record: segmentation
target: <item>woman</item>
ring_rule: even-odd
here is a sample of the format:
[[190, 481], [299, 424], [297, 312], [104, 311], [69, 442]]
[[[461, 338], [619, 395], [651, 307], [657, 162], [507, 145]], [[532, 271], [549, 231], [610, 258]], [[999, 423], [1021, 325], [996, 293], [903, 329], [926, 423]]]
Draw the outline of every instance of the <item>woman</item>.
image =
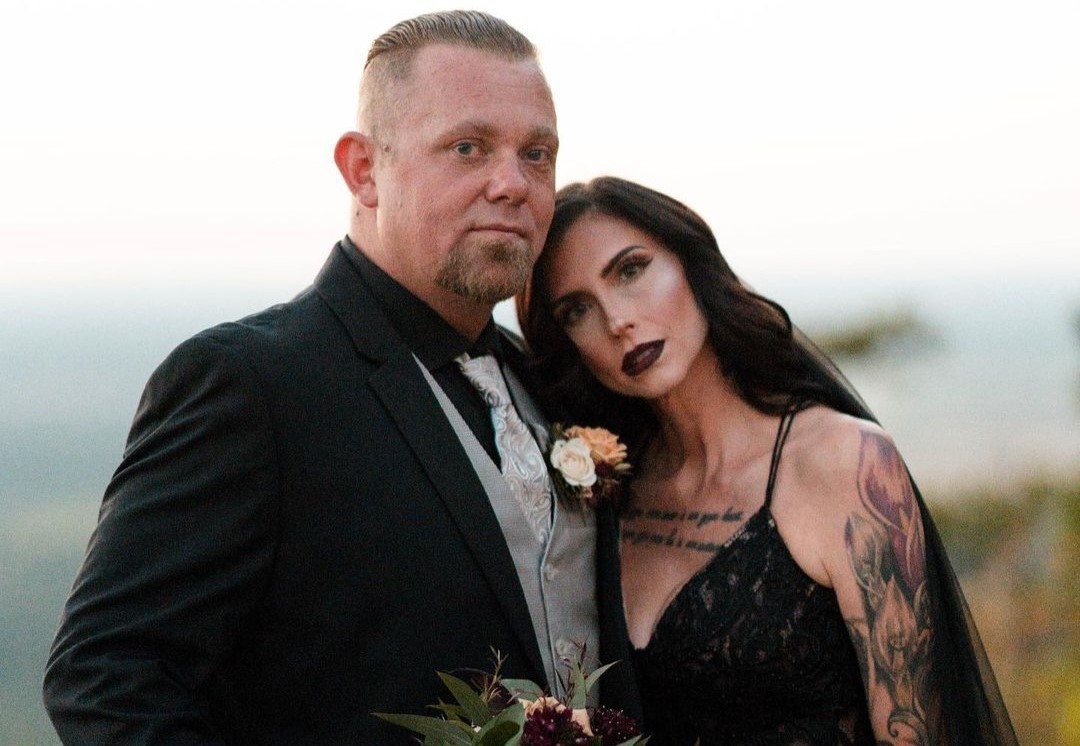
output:
[[635, 475], [621, 513], [622, 587], [627, 629], [643, 697], [646, 729], [658, 744], [930, 744], [1016, 744], [1014, 733], [936, 530], [892, 442], [829, 361], [794, 331], [784, 309], [745, 288], [727, 265], [707, 224], [682, 204], [647, 188], [608, 176], [560, 190], [548, 241], [517, 307], [526, 340], [539, 360], [538, 369], [580, 424], [608, 426], [630, 444]]

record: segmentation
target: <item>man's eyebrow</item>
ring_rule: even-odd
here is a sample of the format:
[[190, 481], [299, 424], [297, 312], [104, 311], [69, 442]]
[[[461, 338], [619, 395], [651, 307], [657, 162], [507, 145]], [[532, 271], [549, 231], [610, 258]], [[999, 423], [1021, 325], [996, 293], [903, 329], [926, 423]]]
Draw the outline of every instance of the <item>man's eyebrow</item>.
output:
[[549, 140], [557, 150], [560, 143], [558, 135], [555, 129], [548, 127], [537, 127], [530, 131], [529, 135], [529, 139], [534, 140]]
[[[445, 136], [449, 138], [468, 136], [494, 137], [498, 132], [497, 128], [484, 120], [466, 120], [455, 124], [446, 131]], [[559, 138], [556, 130], [546, 126], [541, 126], [530, 130], [526, 138], [529, 142], [541, 140], [548, 141], [556, 150], [559, 145]]]
[[495, 128], [491, 125], [481, 120], [466, 120], [454, 124], [445, 131], [444, 135], [449, 138], [454, 138], [469, 135], [475, 136], [477, 135], [489, 137], [495, 133]]

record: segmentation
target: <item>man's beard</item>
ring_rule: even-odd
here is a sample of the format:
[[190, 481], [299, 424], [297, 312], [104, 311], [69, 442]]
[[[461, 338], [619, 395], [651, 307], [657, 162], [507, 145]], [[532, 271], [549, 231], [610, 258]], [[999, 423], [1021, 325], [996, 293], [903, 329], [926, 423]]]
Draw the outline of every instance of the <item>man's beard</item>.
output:
[[516, 241], [495, 241], [478, 244], [464, 244], [456, 246], [446, 255], [434, 279], [438, 285], [474, 302], [493, 305], [514, 295], [523, 288], [533, 265], [533, 257], [526, 240]]

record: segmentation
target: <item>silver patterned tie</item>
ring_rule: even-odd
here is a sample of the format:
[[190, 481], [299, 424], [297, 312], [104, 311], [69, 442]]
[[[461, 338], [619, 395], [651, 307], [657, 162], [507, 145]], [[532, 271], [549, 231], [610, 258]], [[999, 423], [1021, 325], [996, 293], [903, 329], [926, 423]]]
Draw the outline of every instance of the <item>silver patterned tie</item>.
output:
[[521, 507], [532, 531], [542, 545], [546, 543], [551, 523], [551, 485], [544, 457], [532, 434], [516, 410], [497, 361], [493, 356], [487, 355], [471, 358], [465, 354], [455, 359], [465, 376], [480, 393], [491, 411], [496, 446], [501, 462], [501, 471], [513, 495]]

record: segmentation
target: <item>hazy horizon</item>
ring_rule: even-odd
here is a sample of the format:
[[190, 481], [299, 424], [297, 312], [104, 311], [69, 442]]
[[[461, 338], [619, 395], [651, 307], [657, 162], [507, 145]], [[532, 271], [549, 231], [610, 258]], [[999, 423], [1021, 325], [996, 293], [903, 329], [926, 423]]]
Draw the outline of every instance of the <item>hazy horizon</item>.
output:
[[[992, 3], [969, 0], [917, 0], [899, 5], [833, 0], [700, 3], [678, 0], [663, 4], [614, 2], [529, 4], [494, 0], [477, 5], [504, 17], [534, 39], [554, 93], [562, 142], [558, 184], [611, 172], [654, 186], [688, 203], [707, 219], [739, 271], [755, 283], [840, 276], [885, 286], [948, 274], [987, 277], [1024, 272], [1080, 275], [1080, 47], [1080, 6], [1068, 0]], [[195, 287], [259, 283], [291, 288], [308, 281], [346, 225], [348, 195], [330, 157], [336, 137], [354, 125], [356, 84], [368, 43], [397, 20], [445, 5], [427, 0], [368, 5], [336, 0], [251, 6], [240, 0], [196, 0], [174, 8], [123, 0], [85, 5], [55, 0], [17, 0], [6, 5], [0, 36], [0, 64], [12, 73], [0, 85], [5, 112], [0, 146], [0, 293], [49, 299], [74, 290], [104, 286]]]

